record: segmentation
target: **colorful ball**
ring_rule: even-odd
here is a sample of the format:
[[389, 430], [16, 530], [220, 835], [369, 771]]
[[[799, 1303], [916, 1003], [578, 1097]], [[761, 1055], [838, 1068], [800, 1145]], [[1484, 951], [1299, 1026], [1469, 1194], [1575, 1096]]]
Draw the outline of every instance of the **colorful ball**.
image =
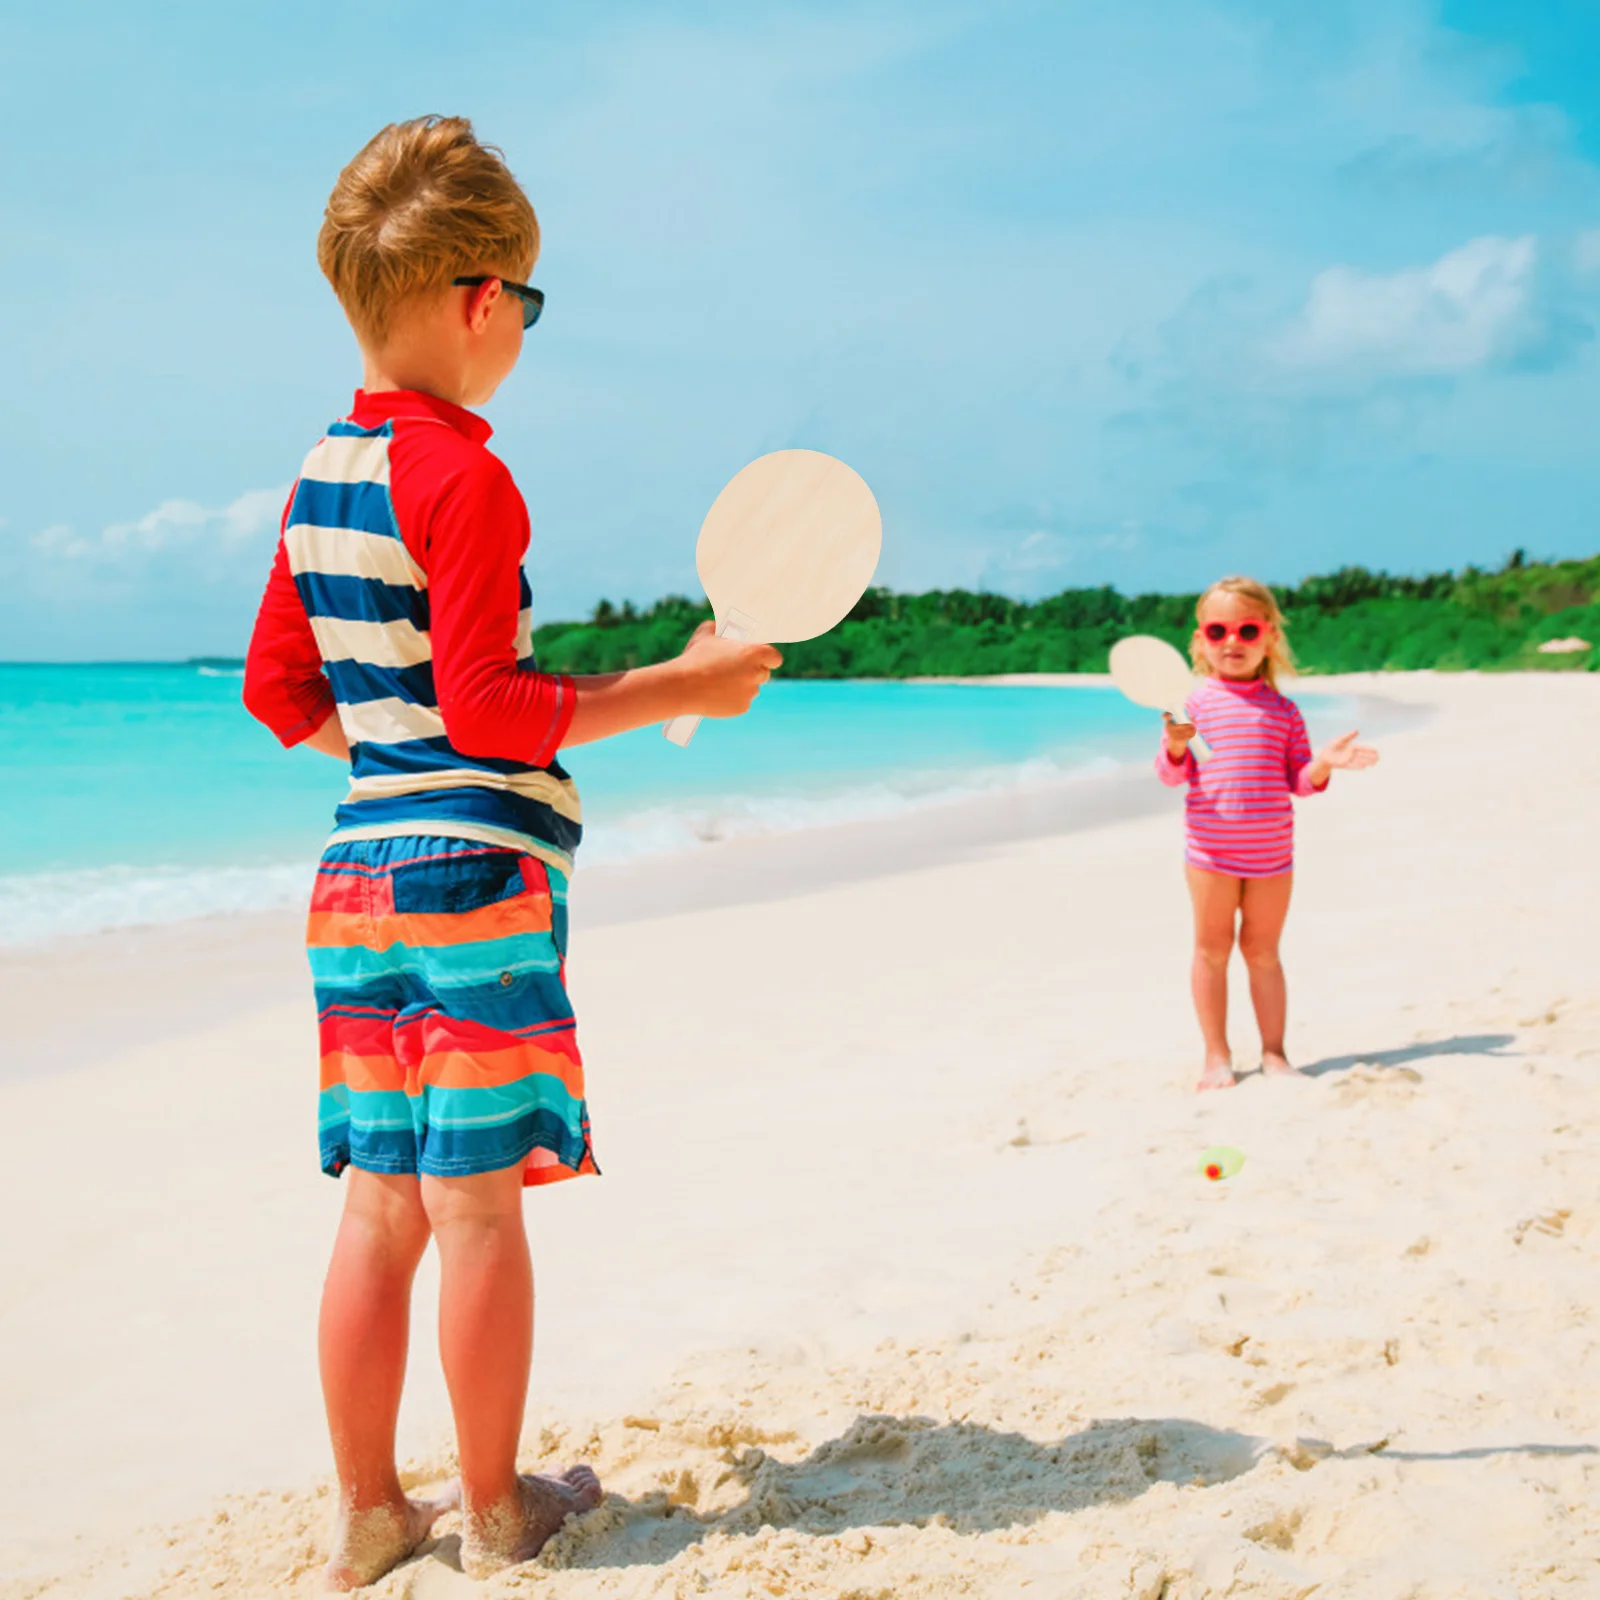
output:
[[1242, 1153], [1229, 1147], [1212, 1147], [1201, 1155], [1199, 1164], [1202, 1175], [1210, 1181], [1217, 1181], [1237, 1175], [1243, 1165], [1244, 1157]]

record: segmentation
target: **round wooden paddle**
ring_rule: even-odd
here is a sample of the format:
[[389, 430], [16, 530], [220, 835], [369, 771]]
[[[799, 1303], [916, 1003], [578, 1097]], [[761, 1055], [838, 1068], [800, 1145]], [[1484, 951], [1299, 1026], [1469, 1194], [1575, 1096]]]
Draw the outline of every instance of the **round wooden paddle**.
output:
[[[871, 583], [881, 550], [881, 517], [873, 494], [858, 474], [838, 459], [812, 450], [790, 449], [767, 454], [746, 465], [721, 491], [702, 524], [696, 550], [697, 571], [716, 617], [719, 636], [775, 644], [800, 641], [823, 634], [841, 622]], [[665, 737], [682, 746], [689, 742], [701, 719], [697, 714], [674, 717], [664, 728]]]
[[[1110, 672], [1115, 686], [1133, 703], [1171, 714], [1178, 722], [1188, 722], [1184, 704], [1195, 687], [1195, 677], [1191, 666], [1173, 646], [1154, 636], [1129, 636], [1113, 645], [1110, 652]], [[1212, 752], [1197, 731], [1189, 743], [1198, 761], [1206, 761]]]

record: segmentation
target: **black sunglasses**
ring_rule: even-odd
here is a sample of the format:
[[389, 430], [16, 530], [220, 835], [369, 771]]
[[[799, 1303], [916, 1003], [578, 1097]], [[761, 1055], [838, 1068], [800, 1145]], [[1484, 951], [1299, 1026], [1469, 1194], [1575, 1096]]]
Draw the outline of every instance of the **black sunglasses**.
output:
[[539, 319], [545, 302], [544, 292], [540, 289], [492, 275], [458, 277], [452, 280], [453, 286], [466, 287], [477, 287], [491, 281], [500, 281], [503, 289], [519, 298], [522, 302], [523, 329], [531, 328]]

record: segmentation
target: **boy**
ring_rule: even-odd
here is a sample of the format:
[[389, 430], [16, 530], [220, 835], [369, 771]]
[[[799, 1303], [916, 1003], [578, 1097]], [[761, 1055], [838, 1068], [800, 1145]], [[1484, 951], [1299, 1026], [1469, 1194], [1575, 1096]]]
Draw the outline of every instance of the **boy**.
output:
[[352, 783], [318, 873], [307, 932], [321, 1031], [320, 1161], [330, 1176], [351, 1169], [319, 1319], [319, 1361], [339, 1486], [339, 1523], [326, 1576], [335, 1589], [364, 1586], [410, 1556], [454, 1499], [422, 1503], [402, 1493], [393, 1456], [414, 1272], [430, 1237], [441, 1258], [440, 1345], [459, 1445], [463, 1567], [476, 1575], [531, 1557], [569, 1515], [600, 1503], [599, 1480], [581, 1466], [555, 1478], [518, 1476], [515, 1461], [532, 1355], [532, 1279], [521, 1206], [522, 1187], [595, 1171], [572, 1011], [564, 989], [567, 878], [580, 832], [577, 792], [556, 758], [560, 749], [687, 713], [741, 715], [781, 659], [772, 647], [721, 640], [703, 626], [676, 660], [635, 671], [576, 679], [537, 672], [532, 657], [526, 509], [508, 471], [485, 447], [490, 427], [465, 407], [484, 405], [514, 366], [544, 298], [528, 285], [540, 243], [535, 213], [497, 150], [479, 143], [466, 119], [427, 117], [383, 128], [341, 174], [328, 203], [317, 255], [359, 342], [365, 375], [352, 410], [312, 450], [295, 485], [249, 652], [244, 702], [287, 746], [302, 742], [352, 763]]

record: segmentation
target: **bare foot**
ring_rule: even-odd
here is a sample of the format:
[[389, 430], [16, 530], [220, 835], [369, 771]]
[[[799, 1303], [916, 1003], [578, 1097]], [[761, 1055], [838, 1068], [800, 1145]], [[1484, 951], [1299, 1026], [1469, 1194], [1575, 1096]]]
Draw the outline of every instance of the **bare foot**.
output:
[[326, 1587], [336, 1591], [348, 1591], [369, 1585], [407, 1559], [429, 1536], [436, 1518], [459, 1505], [459, 1490], [454, 1487], [446, 1494], [430, 1501], [405, 1499], [395, 1505], [383, 1505], [359, 1511], [340, 1511], [333, 1551], [325, 1569]]
[[1263, 1050], [1261, 1071], [1268, 1076], [1304, 1076], [1301, 1072], [1289, 1062], [1283, 1052]]
[[466, 1516], [461, 1549], [462, 1569], [469, 1577], [482, 1578], [506, 1567], [531, 1560], [571, 1515], [579, 1515], [598, 1506], [604, 1495], [597, 1475], [588, 1467], [576, 1465], [555, 1478], [539, 1475], [522, 1475], [519, 1479], [520, 1500], [502, 1502], [482, 1511], [470, 1510]]
[[1230, 1056], [1208, 1056], [1196, 1087], [1198, 1092], [1233, 1087], [1237, 1081], [1233, 1071]]

